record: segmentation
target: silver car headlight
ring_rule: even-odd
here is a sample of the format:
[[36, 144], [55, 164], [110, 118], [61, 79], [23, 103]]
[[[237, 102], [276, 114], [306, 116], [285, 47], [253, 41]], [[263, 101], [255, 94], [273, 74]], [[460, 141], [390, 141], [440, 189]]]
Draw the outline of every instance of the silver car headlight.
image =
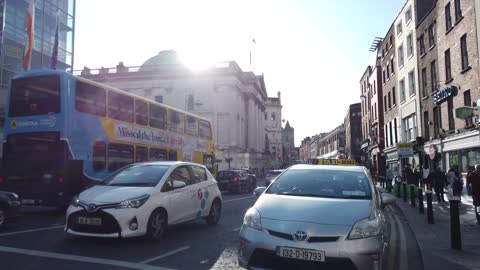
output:
[[375, 236], [380, 234], [382, 230], [381, 228], [380, 219], [379, 217], [375, 217], [374, 219], [370, 219], [368, 218], [358, 221], [353, 227], [348, 237], [348, 239], [352, 240], [353, 239], [358, 239], [370, 237]]
[[80, 202], [80, 201], [78, 197], [79, 196], [74, 196], [71, 201], [70, 204], [71, 206], [78, 207]]
[[260, 213], [254, 208], [252, 206], [246, 213], [244, 217], [244, 224], [254, 229], [258, 230], [262, 230], [261, 219]]
[[138, 208], [142, 206], [148, 199], [151, 196], [147, 194], [145, 194], [139, 197], [126, 200], [120, 203], [116, 206], [117, 209], [132, 208]]

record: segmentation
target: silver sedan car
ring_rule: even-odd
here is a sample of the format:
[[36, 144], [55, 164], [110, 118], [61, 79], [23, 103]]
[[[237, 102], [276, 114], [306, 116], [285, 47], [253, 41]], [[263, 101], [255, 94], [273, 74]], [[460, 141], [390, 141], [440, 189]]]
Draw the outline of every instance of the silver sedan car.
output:
[[370, 174], [364, 167], [352, 166], [309, 165], [295, 165], [286, 170], [267, 188], [262, 187], [255, 190], [256, 194], [261, 194], [254, 206], [246, 212], [240, 234], [239, 261], [240, 266], [251, 269], [354, 269], [363, 270], [382, 269], [388, 250], [386, 224], [383, 213], [384, 205], [395, 202], [395, 197], [389, 193], [380, 194], [373, 184]]

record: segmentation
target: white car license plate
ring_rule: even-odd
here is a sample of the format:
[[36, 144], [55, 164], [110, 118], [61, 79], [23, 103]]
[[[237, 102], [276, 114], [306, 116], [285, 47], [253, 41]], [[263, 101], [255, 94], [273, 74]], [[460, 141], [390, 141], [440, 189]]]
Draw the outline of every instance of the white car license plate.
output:
[[22, 199], [21, 202], [23, 204], [35, 204], [35, 201], [32, 199]]
[[101, 218], [94, 218], [82, 217], [78, 217], [77, 221], [79, 225], [80, 224], [85, 225], [89, 225], [100, 226], [101, 224]]
[[325, 261], [325, 251], [314, 250], [308, 249], [295, 248], [287, 247], [280, 247], [279, 246], [277, 255], [281, 257], [288, 258], [296, 259], [313, 261], [317, 261], [321, 262]]

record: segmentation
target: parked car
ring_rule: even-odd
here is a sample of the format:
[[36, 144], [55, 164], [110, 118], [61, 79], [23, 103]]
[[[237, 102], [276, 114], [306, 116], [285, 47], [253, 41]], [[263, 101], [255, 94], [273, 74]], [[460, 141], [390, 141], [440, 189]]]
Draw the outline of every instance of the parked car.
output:
[[247, 169], [243, 169], [243, 170], [247, 175], [250, 179], [250, 181], [251, 181], [254, 188], [258, 187], [257, 186], [256, 181], [257, 183], [257, 178], [255, 174], [251, 171]]
[[236, 193], [247, 192], [251, 192], [255, 189], [256, 185], [256, 181], [243, 170], [237, 169], [230, 169], [232, 170], [219, 171], [217, 174], [217, 179], [219, 187], [221, 191], [228, 191]]
[[360, 166], [304, 165], [294, 165], [281, 174], [267, 187], [258, 187], [254, 192], [259, 197], [255, 204], [246, 212], [243, 225], [240, 232], [239, 261], [240, 266], [250, 269], [356, 269], [361, 270], [384, 269], [388, 254], [389, 225], [385, 219], [384, 206], [395, 201], [395, 197], [387, 193], [379, 193], [366, 169]]
[[265, 186], [268, 187], [273, 180], [279, 175], [286, 170], [277, 169], [279, 170], [271, 170], [267, 172], [265, 182]]
[[67, 211], [67, 218], [66, 232], [72, 235], [106, 237], [123, 237], [146, 236], [152, 239], [159, 239], [164, 235], [168, 226], [192, 221], [198, 219], [205, 219], [208, 225], [216, 225], [220, 219], [222, 203], [222, 197], [216, 181], [205, 166], [188, 162], [159, 161], [139, 163], [126, 166], [113, 174], [100, 183], [80, 193], [77, 197], [73, 199]]
[[18, 216], [20, 208], [21, 208], [21, 203], [17, 194], [11, 192], [1, 191], [0, 192], [0, 230], [3, 230], [10, 222], [14, 221], [17, 216]]

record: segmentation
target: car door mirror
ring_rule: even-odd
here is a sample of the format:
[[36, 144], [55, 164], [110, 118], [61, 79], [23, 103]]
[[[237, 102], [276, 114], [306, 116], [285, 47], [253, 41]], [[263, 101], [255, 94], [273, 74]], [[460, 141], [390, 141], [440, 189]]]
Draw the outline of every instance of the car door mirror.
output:
[[258, 197], [266, 190], [266, 187], [257, 187], [254, 191], [254, 195]]
[[182, 181], [180, 181], [174, 180], [172, 185], [171, 188], [172, 190], [177, 189], [178, 189], [182, 188], [186, 186], [186, 183]]
[[391, 204], [392, 204], [396, 201], [396, 197], [393, 195], [389, 193], [382, 193], [381, 195], [382, 201], [382, 205], [385, 206]]

